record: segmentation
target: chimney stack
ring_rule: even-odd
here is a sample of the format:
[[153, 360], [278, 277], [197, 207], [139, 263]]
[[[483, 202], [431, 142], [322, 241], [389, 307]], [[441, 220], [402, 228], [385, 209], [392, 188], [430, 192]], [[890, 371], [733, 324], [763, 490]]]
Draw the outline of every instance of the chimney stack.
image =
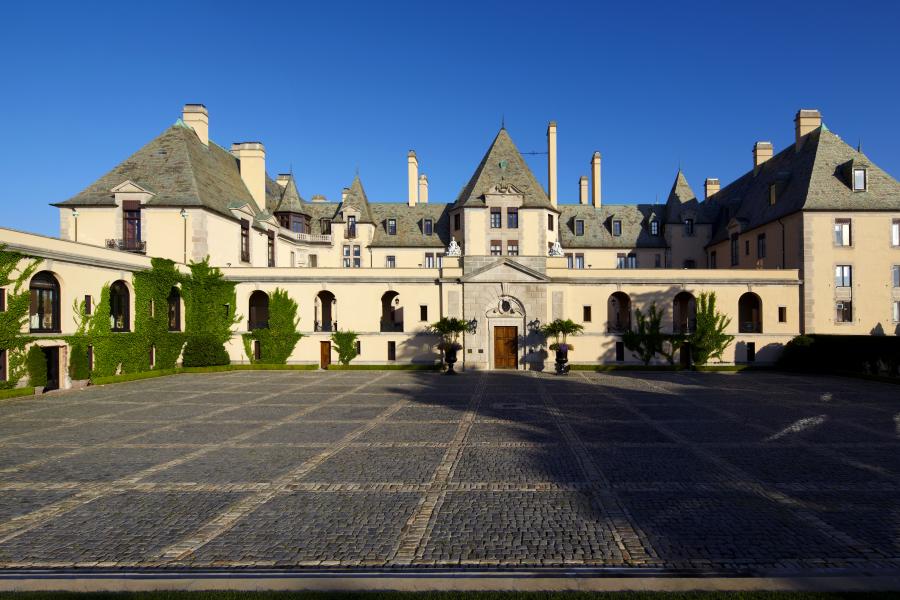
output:
[[183, 108], [182, 121], [193, 129], [202, 143], [208, 147], [209, 139], [209, 120], [207, 108], [202, 104], [186, 104]]
[[801, 109], [796, 113], [795, 120], [795, 135], [796, 149], [799, 150], [802, 145], [801, 142], [802, 138], [814, 130], [821, 126], [822, 121], [820, 112], [815, 109]]
[[586, 205], [588, 202], [588, 176], [581, 176], [579, 179], [579, 203], [582, 205]]
[[342, 203], [346, 201], [346, 198], [349, 193], [349, 189], [350, 188], [346, 187], [342, 189], [341, 196], [341, 201]]
[[595, 151], [591, 159], [592, 179], [592, 201], [595, 208], [601, 208], [601, 155], [599, 151]]
[[291, 174], [278, 174], [276, 179], [276, 183], [282, 188], [286, 188], [287, 185], [291, 178]]
[[719, 179], [715, 178], [707, 178], [705, 181], [705, 199], [709, 199], [713, 194], [717, 193], [720, 189], [720, 184]]
[[261, 210], [266, 210], [265, 195], [266, 176], [265, 165], [265, 150], [263, 144], [259, 142], [232, 143], [231, 152], [239, 161], [239, 168], [241, 177], [257, 206]]
[[428, 202], [428, 180], [426, 174], [419, 175], [418, 188], [418, 194], [419, 202], [425, 204]]
[[408, 153], [408, 205], [411, 207], [416, 205], [418, 188], [418, 163], [415, 151], [411, 149]]
[[759, 141], [754, 144], [753, 151], [753, 162], [754, 172], [756, 172], [763, 163], [772, 158], [773, 154], [773, 146], [771, 142], [765, 141]]
[[555, 121], [550, 121], [547, 129], [548, 151], [548, 193], [551, 204], [555, 209], [558, 202], [557, 179], [557, 125]]

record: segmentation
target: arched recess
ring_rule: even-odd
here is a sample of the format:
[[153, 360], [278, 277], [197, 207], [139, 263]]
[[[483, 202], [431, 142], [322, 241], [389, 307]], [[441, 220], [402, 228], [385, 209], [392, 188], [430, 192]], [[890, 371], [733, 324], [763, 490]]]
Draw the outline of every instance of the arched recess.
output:
[[403, 314], [403, 309], [400, 305], [399, 293], [395, 291], [386, 291], [381, 298], [381, 309], [380, 332], [402, 332], [404, 323]]
[[631, 322], [630, 297], [625, 292], [616, 292], [611, 294], [608, 300], [608, 308], [607, 331], [611, 333], [623, 333], [631, 328]]
[[336, 298], [334, 294], [327, 290], [322, 290], [317, 294], [315, 302], [315, 311], [314, 330], [328, 332], [337, 330], [336, 307]]
[[762, 303], [760, 297], [756, 294], [752, 292], [745, 292], [739, 299], [738, 307], [739, 325], [741, 333], [763, 333], [762, 310]]
[[110, 285], [109, 292], [110, 324], [112, 332], [126, 332], [130, 331], [130, 292], [126, 282], [119, 280]]
[[179, 289], [174, 286], [171, 289], [167, 299], [167, 312], [168, 330], [174, 332], [182, 331], [181, 314], [181, 297]]
[[690, 334], [696, 329], [696, 299], [690, 292], [682, 291], [675, 296], [673, 300], [673, 333], [680, 334]]
[[29, 326], [30, 332], [60, 332], [60, 287], [59, 282], [55, 275], [48, 271], [41, 271], [33, 276], [30, 283], [30, 305]]
[[267, 293], [260, 290], [256, 290], [249, 296], [248, 325], [248, 330], [264, 329], [268, 328], [269, 314], [269, 297]]

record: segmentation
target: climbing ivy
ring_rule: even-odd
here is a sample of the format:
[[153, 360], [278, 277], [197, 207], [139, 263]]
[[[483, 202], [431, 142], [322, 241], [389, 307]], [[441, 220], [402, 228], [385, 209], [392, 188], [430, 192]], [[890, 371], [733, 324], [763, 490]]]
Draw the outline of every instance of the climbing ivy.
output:
[[154, 349], [155, 358], [154, 369], [169, 369], [174, 368], [184, 345], [185, 337], [183, 333], [169, 330], [168, 301], [171, 291], [184, 282], [185, 278], [177, 269], [173, 261], [154, 257], [151, 262], [152, 268], [147, 271], [138, 272], [134, 275], [135, 305], [135, 335], [142, 340], [144, 351], [135, 357], [135, 364], [139, 364], [142, 370], [148, 370], [150, 366], [150, 348]]
[[223, 365], [230, 364], [230, 359], [223, 345], [231, 338], [231, 327], [241, 320], [235, 311], [236, 300], [235, 283], [226, 281], [218, 268], [209, 266], [208, 257], [202, 261], [190, 264], [191, 276], [183, 279], [182, 286], [186, 317], [186, 343], [182, 360], [185, 367]]
[[26, 357], [25, 348], [31, 337], [22, 333], [28, 318], [30, 302], [29, 282], [41, 261], [6, 249], [5, 245], [0, 245], [0, 288], [6, 289], [6, 309], [0, 313], [0, 349], [7, 350], [8, 355], [7, 381], [0, 381], [0, 389], [14, 388], [26, 373], [25, 361]]
[[[285, 364], [302, 336], [297, 330], [300, 320], [297, 316], [298, 306], [296, 302], [289, 297], [286, 291], [276, 288], [269, 300], [268, 326], [242, 335], [245, 352], [251, 363], [270, 364]], [[260, 346], [260, 356], [258, 360], [253, 349], [253, 341], [258, 341]]]
[[340, 363], [345, 366], [358, 355], [356, 348], [356, 342], [358, 338], [358, 333], [350, 330], [338, 331], [332, 333], [331, 339], [338, 354], [338, 358]]

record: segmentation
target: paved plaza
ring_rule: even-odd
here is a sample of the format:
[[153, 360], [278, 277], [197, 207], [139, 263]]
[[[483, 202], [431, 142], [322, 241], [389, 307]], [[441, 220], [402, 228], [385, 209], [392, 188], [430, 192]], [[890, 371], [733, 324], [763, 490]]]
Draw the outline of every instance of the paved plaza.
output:
[[266, 567], [649, 567], [761, 573], [809, 571], [900, 572], [900, 387], [848, 379], [763, 373], [572, 373], [566, 378], [515, 372], [467, 373], [455, 378], [420, 372], [365, 372], [242, 371], [218, 374], [180, 375], [0, 403], [0, 568]]

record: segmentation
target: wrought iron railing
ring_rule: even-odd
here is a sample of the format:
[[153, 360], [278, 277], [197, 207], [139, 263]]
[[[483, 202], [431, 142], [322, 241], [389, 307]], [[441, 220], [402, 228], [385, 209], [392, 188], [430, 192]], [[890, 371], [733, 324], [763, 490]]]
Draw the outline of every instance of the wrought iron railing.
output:
[[106, 239], [106, 247], [110, 249], [116, 249], [131, 252], [142, 253], [146, 253], [146, 241], [126, 239]]
[[314, 332], [325, 332], [338, 331], [338, 325], [337, 321], [323, 323], [317, 320], [314, 323]]

